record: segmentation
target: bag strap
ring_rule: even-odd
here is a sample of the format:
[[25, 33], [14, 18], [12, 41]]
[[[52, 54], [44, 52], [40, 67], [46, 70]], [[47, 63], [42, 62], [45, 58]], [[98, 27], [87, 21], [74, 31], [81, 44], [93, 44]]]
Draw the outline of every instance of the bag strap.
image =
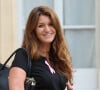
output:
[[4, 63], [0, 69], [1, 70], [3, 70], [6, 66], [6, 65], [10, 60], [13, 56], [14, 55], [20, 50], [23, 49], [26, 53], [28, 57], [28, 61], [27, 70], [27, 76], [30, 76], [31, 70], [31, 61], [29, 56], [26, 50], [27, 49], [21, 48], [19, 48], [15, 50], [8, 58]]

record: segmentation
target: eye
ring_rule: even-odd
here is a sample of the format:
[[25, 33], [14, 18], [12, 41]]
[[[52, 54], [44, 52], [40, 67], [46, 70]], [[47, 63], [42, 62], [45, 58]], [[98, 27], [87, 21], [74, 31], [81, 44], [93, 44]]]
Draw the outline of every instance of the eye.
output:
[[53, 26], [53, 23], [50, 23], [49, 26]]
[[40, 28], [44, 26], [45, 25], [41, 24], [37, 26]]

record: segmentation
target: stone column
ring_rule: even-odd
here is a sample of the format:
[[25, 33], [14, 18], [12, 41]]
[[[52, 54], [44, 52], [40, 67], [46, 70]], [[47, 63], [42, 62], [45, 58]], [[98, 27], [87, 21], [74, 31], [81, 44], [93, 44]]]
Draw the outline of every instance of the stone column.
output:
[[18, 18], [17, 15], [18, 14], [17, 11], [17, 0], [0, 0], [0, 62], [3, 63], [12, 52], [13, 50], [17, 48], [17, 42], [18, 44], [17, 40], [18, 34], [17, 19]]

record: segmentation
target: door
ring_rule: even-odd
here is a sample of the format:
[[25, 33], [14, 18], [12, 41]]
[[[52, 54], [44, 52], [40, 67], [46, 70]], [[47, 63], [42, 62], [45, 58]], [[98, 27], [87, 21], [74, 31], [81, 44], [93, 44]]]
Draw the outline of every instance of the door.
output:
[[[24, 0], [18, 0], [19, 16], [19, 42], [23, 41], [22, 40], [22, 37], [25, 24], [26, 21], [29, 13], [32, 8], [39, 5], [46, 5], [51, 7], [54, 8], [54, 9], [58, 15], [62, 26], [63, 28], [66, 40], [67, 43], [72, 57], [73, 66], [76, 71], [75, 73], [74, 71], [74, 90], [96, 90], [98, 89], [98, 85], [97, 80], [98, 80], [97, 71], [98, 71], [97, 64], [98, 63], [96, 59], [96, 37], [95, 39], [96, 28], [95, 23], [96, 25], [95, 18], [96, 17], [95, 15], [96, 7], [95, 0], [42, 0], [42, 3], [41, 0], [28, 0], [22, 1]], [[20, 42], [19, 45], [20, 47]]]
[[95, 34], [96, 30], [95, 21], [95, 6], [96, 8], [95, 0], [63, 0], [62, 7], [62, 12], [63, 10], [62, 17], [59, 18], [62, 18], [62, 25], [64, 30], [66, 41], [67, 39], [68, 46], [70, 50], [72, 57], [73, 66], [76, 71], [75, 73], [74, 71], [74, 86], [75, 90], [97, 90], [98, 88], [98, 77], [97, 73], [98, 69], [97, 67], [96, 52], [96, 38]]

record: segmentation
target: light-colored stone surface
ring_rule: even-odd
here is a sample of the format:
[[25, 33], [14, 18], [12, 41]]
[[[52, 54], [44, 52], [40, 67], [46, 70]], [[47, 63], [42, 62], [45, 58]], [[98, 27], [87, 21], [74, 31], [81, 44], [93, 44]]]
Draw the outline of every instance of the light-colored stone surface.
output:
[[17, 48], [17, 40], [18, 34], [17, 36], [18, 31], [17, 26], [17, 8], [16, 1], [18, 0], [0, 0], [0, 62], [3, 63], [11, 53], [13, 50]]

